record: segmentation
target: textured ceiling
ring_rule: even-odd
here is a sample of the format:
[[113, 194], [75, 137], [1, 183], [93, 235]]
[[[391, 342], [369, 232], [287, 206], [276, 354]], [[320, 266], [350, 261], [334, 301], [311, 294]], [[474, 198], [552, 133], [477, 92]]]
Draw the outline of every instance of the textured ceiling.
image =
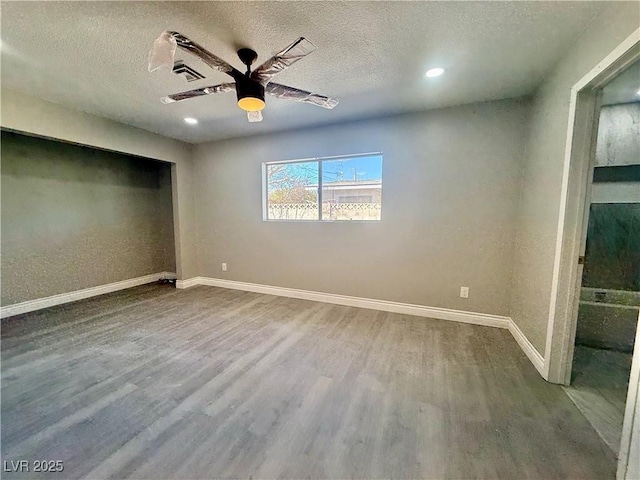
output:
[[[529, 94], [575, 40], [579, 32], [604, 8], [613, 8], [610, 2], [187, 2], [2, 2], [2, 85], [46, 100], [193, 143], [403, 111], [422, 109]], [[307, 36], [319, 49], [275, 78], [277, 82], [339, 98], [341, 102], [333, 111], [268, 96], [263, 123], [248, 124], [244, 113], [236, 107], [234, 93], [219, 94], [168, 105], [159, 103], [160, 96], [228, 81], [229, 76], [211, 70], [183, 51], [177, 55], [208, 78], [190, 84], [164, 71], [148, 74], [146, 64], [148, 51], [157, 35], [166, 29], [179, 31], [239, 68], [236, 49], [245, 45], [258, 51], [258, 64], [299, 36]], [[444, 77], [425, 79], [425, 69], [437, 65], [448, 69]], [[197, 117], [201, 122], [193, 128], [181, 122], [184, 116]]]

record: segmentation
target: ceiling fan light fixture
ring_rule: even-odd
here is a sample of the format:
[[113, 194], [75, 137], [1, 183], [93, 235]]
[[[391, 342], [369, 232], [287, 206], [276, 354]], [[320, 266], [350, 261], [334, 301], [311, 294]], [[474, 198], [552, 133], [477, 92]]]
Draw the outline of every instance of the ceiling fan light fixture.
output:
[[239, 108], [248, 112], [254, 112], [263, 110], [265, 107], [265, 103], [264, 99], [261, 99], [256, 97], [246, 96], [248, 97], [239, 98], [237, 103], [238, 103]]
[[265, 108], [265, 93], [264, 86], [258, 82], [246, 76], [242, 75], [236, 78], [236, 89], [239, 108], [248, 112], [253, 112], [260, 111]]

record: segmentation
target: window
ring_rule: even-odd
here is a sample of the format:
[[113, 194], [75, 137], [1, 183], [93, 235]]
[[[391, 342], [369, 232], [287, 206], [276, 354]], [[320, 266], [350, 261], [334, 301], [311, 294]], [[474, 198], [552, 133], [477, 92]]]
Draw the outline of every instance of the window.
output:
[[381, 220], [382, 153], [365, 154], [282, 162], [270, 162], [263, 164], [264, 176], [264, 220], [275, 220], [348, 221], [354, 220], [375, 221]]

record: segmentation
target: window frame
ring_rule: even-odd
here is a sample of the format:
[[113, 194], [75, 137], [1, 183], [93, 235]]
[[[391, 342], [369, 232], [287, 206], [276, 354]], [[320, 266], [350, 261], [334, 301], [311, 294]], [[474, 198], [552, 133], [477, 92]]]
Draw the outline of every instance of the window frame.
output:
[[[335, 222], [346, 223], [378, 223], [382, 221], [382, 201], [380, 201], [380, 219], [366, 220], [362, 219], [354, 220], [322, 219], [323, 194], [322, 167], [323, 161], [327, 161], [374, 156], [380, 156], [381, 168], [381, 192], [382, 190], [382, 166], [384, 159], [383, 151], [374, 151], [374, 152], [306, 158], [286, 160], [262, 162], [262, 217], [263, 222], [282, 222], [305, 223], [311, 222], [322, 223], [331, 223]], [[318, 207], [318, 219], [272, 219], [268, 218], [268, 210], [269, 206], [268, 197], [268, 166], [273, 165], [296, 163], [310, 163], [315, 162], [318, 164], [318, 185], [317, 189]]]

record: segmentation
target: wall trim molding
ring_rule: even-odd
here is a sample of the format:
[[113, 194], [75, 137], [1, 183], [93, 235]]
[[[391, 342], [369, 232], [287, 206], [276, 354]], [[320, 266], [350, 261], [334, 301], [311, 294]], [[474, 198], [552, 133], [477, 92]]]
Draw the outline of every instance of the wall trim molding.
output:
[[[632, 446], [633, 442], [633, 437], [637, 435], [640, 430], [638, 426], [640, 422], [640, 348], [635, 348], [633, 354], [624, 418], [621, 437], [621, 447], [619, 453], [619, 459], [616, 478], [621, 480], [630, 479], [638, 473], [638, 463], [636, 459], [634, 469], [634, 457], [638, 454], [633, 454]], [[640, 345], [640, 328], [636, 328], [635, 345]], [[638, 317], [638, 323], [640, 326], [640, 311]]]
[[176, 288], [180, 289], [184, 289], [192, 287], [197, 285], [204, 284], [200, 282], [201, 277], [193, 277], [185, 280], [177, 280], [176, 283]]
[[176, 279], [176, 274], [172, 272], [161, 272], [103, 285], [88, 288], [66, 293], [51, 296], [0, 307], [0, 319], [49, 307], [63, 304], [87, 298], [117, 291], [141, 285], [155, 282], [162, 279]]
[[174, 272], [168, 272], [166, 271], [159, 273], [163, 276], [159, 279], [162, 280], [176, 280], [177, 278], [177, 274]]
[[528, 339], [514, 321], [510, 318], [509, 330], [512, 335], [520, 347], [543, 378], [545, 378], [546, 371], [545, 358]]

